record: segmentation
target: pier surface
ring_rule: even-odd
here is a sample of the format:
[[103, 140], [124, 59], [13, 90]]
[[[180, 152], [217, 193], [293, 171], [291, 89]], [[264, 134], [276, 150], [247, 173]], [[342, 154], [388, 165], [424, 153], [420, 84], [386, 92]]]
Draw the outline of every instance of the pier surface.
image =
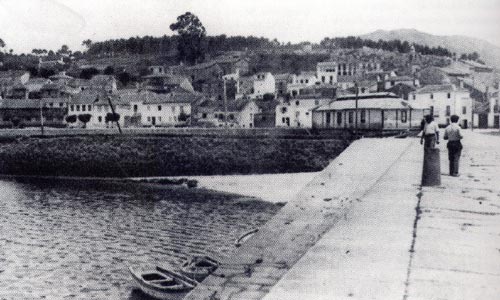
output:
[[417, 139], [363, 139], [355, 142], [316, 177], [268, 223], [230, 257], [224, 260], [221, 267], [188, 295], [185, 299], [263, 299], [268, 300], [293, 299], [498, 299], [500, 292], [500, 137], [466, 131], [459, 178], [446, 176], [448, 164], [445, 143], [441, 144], [442, 185], [438, 187], [420, 187], [423, 153]]

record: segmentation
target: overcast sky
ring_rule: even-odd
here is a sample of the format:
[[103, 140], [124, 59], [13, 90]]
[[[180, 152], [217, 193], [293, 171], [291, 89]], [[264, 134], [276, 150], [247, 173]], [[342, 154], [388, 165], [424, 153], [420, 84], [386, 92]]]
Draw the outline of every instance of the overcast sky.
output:
[[74, 50], [81, 49], [81, 41], [88, 38], [94, 41], [145, 35], [160, 36], [165, 34], [172, 35], [169, 26], [180, 14], [189, 11], [197, 15], [205, 26], [209, 35], [223, 34], [230, 35], [247, 35], [262, 36], [288, 42], [312, 41], [318, 42], [325, 37], [353, 35], [367, 33], [380, 29], [414, 28], [421, 31], [439, 35], [464, 35], [481, 38], [500, 46], [500, 0], [351, 0], [345, 1], [329, 0], [126, 0], [0, 0], [0, 36], [7, 44], [7, 48], [19, 52], [31, 52], [32, 48], [58, 49], [64, 43]]

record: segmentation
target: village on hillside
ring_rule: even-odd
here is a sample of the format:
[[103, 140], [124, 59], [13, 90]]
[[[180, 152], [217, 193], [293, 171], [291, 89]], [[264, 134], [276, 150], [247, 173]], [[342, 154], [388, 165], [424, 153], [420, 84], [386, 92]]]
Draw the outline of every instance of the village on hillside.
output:
[[[62, 128], [115, 128], [117, 123], [123, 128], [202, 127], [259, 128], [285, 127], [300, 128], [324, 128], [369, 130], [418, 129], [424, 114], [431, 113], [442, 127], [449, 124], [451, 115], [458, 114], [462, 128], [500, 128], [499, 89], [500, 76], [496, 69], [485, 64], [476, 56], [455, 54], [440, 56], [422, 53], [419, 46], [404, 42], [405, 51], [392, 51], [370, 47], [370, 43], [356, 48], [349, 48], [326, 38], [326, 42], [316, 45], [308, 43], [287, 47], [219, 51], [216, 56], [207, 55], [190, 63], [183, 61], [160, 64], [150, 61], [143, 62], [142, 70], [132, 70], [130, 60], [120, 60], [120, 55], [111, 51], [92, 54], [91, 40], [85, 41], [90, 53], [73, 53], [64, 47], [57, 52], [36, 49], [24, 58], [35, 62], [32, 67], [8, 62], [15, 55], [4, 53], [0, 57], [0, 128], [31, 128], [40, 126]], [[289, 55], [308, 62], [308, 66], [280, 69], [265, 61], [267, 57], [285, 57]]]

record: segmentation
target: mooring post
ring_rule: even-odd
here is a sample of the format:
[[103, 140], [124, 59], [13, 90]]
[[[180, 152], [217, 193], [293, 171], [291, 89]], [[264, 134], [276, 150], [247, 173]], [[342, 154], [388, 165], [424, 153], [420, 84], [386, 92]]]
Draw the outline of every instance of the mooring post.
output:
[[437, 186], [441, 185], [440, 157], [440, 150], [437, 148], [424, 148], [424, 155], [422, 177], [422, 186]]

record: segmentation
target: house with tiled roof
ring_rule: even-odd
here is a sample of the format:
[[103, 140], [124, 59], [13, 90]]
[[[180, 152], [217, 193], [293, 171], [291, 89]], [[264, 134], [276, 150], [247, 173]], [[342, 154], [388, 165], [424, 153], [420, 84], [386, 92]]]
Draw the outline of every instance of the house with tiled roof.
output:
[[142, 89], [147, 90], [158, 93], [167, 93], [171, 92], [174, 88], [181, 88], [189, 92], [194, 92], [193, 86], [188, 78], [184, 76], [167, 74], [168, 73], [156, 73], [154, 74], [150, 74], [142, 77], [142, 81], [141, 85]]
[[301, 91], [305, 88], [315, 85], [317, 83], [319, 83], [315, 71], [304, 71], [297, 74], [293, 74], [291, 80], [291, 81], [287, 86], [287, 94], [291, 96], [293, 98], [299, 95], [301, 95]]
[[41, 118], [40, 111], [42, 107], [43, 114], [42, 112], [44, 126], [55, 127], [64, 127], [65, 125], [64, 118], [66, 114], [66, 108], [58, 105], [49, 106], [51, 105], [43, 99], [2, 99], [0, 102], [0, 128], [7, 128], [32, 127], [41, 127]]
[[441, 84], [437, 85], [427, 85], [410, 93], [409, 100], [410, 104], [428, 108], [438, 124], [441, 126], [445, 126], [450, 123], [450, 115], [458, 115], [460, 119], [459, 123], [463, 128], [467, 128], [471, 126], [472, 116], [472, 100], [470, 96], [470, 92], [467, 89], [459, 87], [453, 84]]
[[0, 71], [0, 97], [5, 98], [10, 92], [13, 86], [18, 83], [23, 84], [27, 83], [30, 78], [30, 74], [28, 71], [20, 70], [9, 70], [7, 71]]
[[191, 122], [192, 107], [204, 97], [198, 93], [191, 93], [183, 91], [173, 92], [165, 94], [160, 94], [147, 91], [137, 91], [129, 93], [122, 94], [121, 98], [130, 103], [132, 111], [132, 116], [139, 118], [139, 122], [141, 126], [166, 127], [187, 125]]
[[89, 88], [93, 90], [104, 91], [108, 93], [114, 93], [117, 89], [117, 85], [116, 78], [112, 75], [105, 75], [97, 74], [99, 75], [94, 75], [89, 81]]
[[390, 98], [366, 98], [355, 100], [331, 101], [314, 109], [312, 113], [312, 122], [314, 128], [352, 129], [358, 128], [360, 130], [391, 130], [398, 129], [402, 130], [415, 129], [420, 128], [420, 123], [426, 111], [426, 109], [417, 105], [412, 105], [406, 100]]
[[316, 93], [315, 95], [300, 95], [288, 101], [284, 101], [275, 107], [275, 123], [276, 127], [283, 127], [306, 128], [312, 128], [312, 110], [319, 106], [332, 101], [332, 98], [318, 97]]
[[196, 123], [199, 126], [221, 127], [228, 126], [226, 127], [245, 128], [253, 128], [255, 124], [254, 122], [254, 118], [256, 114], [260, 113], [260, 110], [255, 101], [243, 99], [228, 101], [225, 106], [223, 103], [210, 101], [206, 101], [198, 105], [195, 117]]

